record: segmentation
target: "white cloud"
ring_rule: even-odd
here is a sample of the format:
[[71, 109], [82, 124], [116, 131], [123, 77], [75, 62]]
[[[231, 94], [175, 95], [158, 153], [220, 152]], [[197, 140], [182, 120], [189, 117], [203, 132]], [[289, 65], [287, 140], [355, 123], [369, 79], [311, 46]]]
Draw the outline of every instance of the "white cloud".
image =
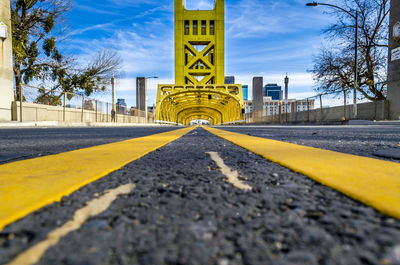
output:
[[[297, 73], [288, 73], [289, 81], [289, 98], [295, 98], [300, 99], [316, 95], [317, 93], [313, 91], [314, 82], [313, 79], [312, 74], [299, 72]], [[235, 78], [236, 83], [249, 86], [249, 97], [252, 98], [252, 85], [253, 77], [263, 77], [264, 85], [271, 83], [277, 84], [280, 86], [284, 87], [284, 79], [286, 75], [285, 73], [268, 73], [260, 72], [253, 75], [244, 74], [246, 75], [237, 75]]]
[[316, 12], [304, 6], [305, 1], [302, 5], [296, 4], [285, 1], [244, 0], [242, 0], [238, 3], [227, 7], [227, 33], [232, 35], [236, 38], [242, 38], [257, 37], [262, 38], [272, 33], [291, 33], [295, 34], [297, 32], [331, 20], [330, 18], [324, 15], [322, 11]]
[[186, 0], [186, 9], [191, 10], [212, 10], [214, 7], [214, 0]]
[[[308, 65], [304, 64], [305, 59], [310, 61], [311, 55], [319, 45], [321, 38], [313, 35], [306, 39], [301, 35], [309, 28], [314, 28], [330, 20], [320, 11], [314, 11], [281, 1], [243, 0], [231, 6], [227, 0], [226, 31], [227, 38], [226, 63], [226, 74], [235, 75], [237, 83], [248, 84], [250, 95], [253, 76], [264, 76], [264, 83], [276, 83], [283, 85], [284, 72], [278, 73], [276, 68], [279, 63], [279, 69], [288, 69], [290, 80], [290, 97], [304, 98], [316, 94], [313, 90], [314, 82], [311, 74], [306, 72]], [[136, 76], [158, 76], [163, 79], [149, 80], [149, 104], [155, 103], [157, 84], [162, 83], [174, 83], [174, 46], [173, 23], [173, 1], [163, 6], [152, 0], [107, 0], [120, 7], [127, 7], [138, 6], [144, 3], [154, 7], [133, 15], [105, 23], [76, 30], [75, 34], [85, 33], [89, 31], [101, 29], [106, 31], [105, 37], [91, 40], [77, 39], [71, 44], [81, 51], [83, 61], [92, 54], [103, 48], [116, 50], [124, 60], [123, 69], [125, 75], [118, 82], [117, 97], [126, 98], [129, 105], [135, 105], [136, 91]], [[213, 0], [204, 0], [196, 1], [192, 0], [192, 9], [209, 9], [213, 7]], [[281, 36], [279, 42], [269, 42], [271, 34], [286, 34], [287, 39]], [[240, 47], [234, 40], [243, 41], [244, 47]], [[294, 0], [301, 4], [304, 0]], [[123, 22], [124, 27], [116, 27]]]

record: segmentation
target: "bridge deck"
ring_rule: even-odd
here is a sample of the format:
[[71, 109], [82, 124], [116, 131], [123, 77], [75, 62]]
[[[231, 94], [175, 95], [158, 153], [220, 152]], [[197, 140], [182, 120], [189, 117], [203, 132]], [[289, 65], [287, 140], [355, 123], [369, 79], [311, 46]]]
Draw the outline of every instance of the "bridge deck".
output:
[[[67, 194], [71, 192], [67, 179], [79, 178], [80, 186], [91, 183], [59, 201], [7, 226], [3, 231], [0, 264], [14, 260], [18, 264], [34, 264], [27, 261], [38, 261], [42, 264], [52, 264], [64, 262], [77, 263], [86, 260], [94, 264], [115, 264], [117, 258], [122, 263], [165, 264], [169, 262], [185, 264], [275, 264], [291, 262], [298, 264], [317, 264], [321, 260], [349, 264], [361, 264], [366, 260], [389, 264], [396, 252], [400, 230], [400, 222], [380, 214], [371, 208], [352, 200], [330, 188], [316, 183], [311, 178], [328, 185], [370, 205], [387, 214], [398, 218], [400, 186], [399, 181], [399, 163], [335, 152], [251, 136], [255, 131], [273, 134], [273, 127], [232, 127], [225, 130], [207, 128], [213, 135], [200, 128], [190, 128], [44, 157], [0, 165], [0, 176], [9, 176], [0, 187], [1, 201], [8, 201], [8, 206], [22, 202], [27, 206], [29, 196], [54, 192], [57, 186]], [[55, 161], [65, 159], [85, 161], [89, 158], [94, 164], [76, 167], [70, 165], [63, 169], [65, 181], [55, 182], [50, 178], [59, 167]], [[20, 182], [13, 186], [24, 195], [5, 196], [17, 175], [32, 182], [30, 186]], [[44, 176], [40, 185], [33, 185], [40, 182], [40, 174], [33, 180], [36, 171], [23, 169], [24, 165], [31, 167], [36, 160], [48, 163], [36, 168]], [[137, 160], [136, 159], [168, 142], [169, 144]], [[92, 174], [94, 168], [103, 168], [103, 173]], [[14, 175], [5, 172], [15, 166]], [[247, 134], [227, 132], [236, 129]], [[400, 140], [398, 132], [394, 137], [394, 141]], [[33, 210], [28, 208], [19, 217]], [[324, 129], [314, 127], [312, 132]], [[45, 198], [42, 205], [50, 202]], [[122, 167], [118, 172], [108, 173]], [[251, 151], [243, 150], [237, 144]], [[100, 175], [105, 176], [95, 181]], [[302, 174], [295, 173], [286, 167]]]

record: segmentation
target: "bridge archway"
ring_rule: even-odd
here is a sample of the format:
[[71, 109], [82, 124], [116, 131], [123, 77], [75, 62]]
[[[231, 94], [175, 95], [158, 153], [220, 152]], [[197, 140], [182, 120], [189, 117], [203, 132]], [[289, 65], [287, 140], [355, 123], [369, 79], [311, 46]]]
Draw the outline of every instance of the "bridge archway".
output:
[[205, 110], [203, 107], [203, 109], [197, 108], [187, 108], [189, 109], [182, 110], [178, 115], [178, 123], [182, 124], [189, 125], [190, 121], [198, 119], [202, 119], [209, 120], [211, 125], [220, 124], [222, 120], [222, 113], [216, 110], [212, 109]]
[[214, 122], [214, 124], [219, 124], [227, 122], [238, 121], [242, 120], [244, 112], [243, 99], [240, 98], [239, 93], [235, 86], [230, 88], [228, 85], [210, 86], [190, 86], [168, 85], [160, 85], [161, 87], [158, 97], [156, 112], [157, 120], [166, 121], [188, 125], [188, 123], [185, 117], [189, 114], [198, 113], [203, 115], [207, 114]]

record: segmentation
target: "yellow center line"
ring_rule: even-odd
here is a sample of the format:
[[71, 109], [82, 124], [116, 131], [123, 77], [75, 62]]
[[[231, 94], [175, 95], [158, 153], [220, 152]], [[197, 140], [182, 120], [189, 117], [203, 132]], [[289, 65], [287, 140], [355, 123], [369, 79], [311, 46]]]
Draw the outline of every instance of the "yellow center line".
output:
[[326, 150], [283, 142], [240, 134], [217, 129], [204, 127], [208, 131], [216, 135], [265, 158], [311, 178], [322, 184], [333, 188], [345, 194], [350, 197], [368, 205], [383, 213], [400, 219], [400, 164], [376, 159], [347, 154]]
[[121, 195], [130, 193], [135, 188], [135, 184], [126, 184], [115, 189], [106, 191], [104, 195], [87, 203], [86, 206], [76, 211], [74, 215], [74, 218], [62, 226], [49, 233], [46, 239], [36, 244], [20, 254], [11, 262], [7, 265], [29, 265], [37, 263], [49, 248], [56, 245], [64, 236], [71, 232], [79, 229], [89, 218], [100, 214], [108, 209], [113, 202]]
[[68, 195], [82, 187], [108, 174], [121, 168], [131, 162], [177, 139], [195, 129], [189, 127], [181, 129], [120, 142], [97, 146], [89, 148], [53, 155], [0, 165], [0, 231], [7, 225], [48, 204], [58, 201], [64, 196]]
[[216, 163], [223, 175], [224, 174], [227, 178], [227, 182], [231, 184], [235, 187], [239, 189], [246, 190], [252, 190], [252, 187], [247, 184], [246, 184], [239, 179], [239, 174], [238, 172], [231, 169], [227, 166], [217, 152], [207, 152], [208, 155], [210, 155], [211, 159]]

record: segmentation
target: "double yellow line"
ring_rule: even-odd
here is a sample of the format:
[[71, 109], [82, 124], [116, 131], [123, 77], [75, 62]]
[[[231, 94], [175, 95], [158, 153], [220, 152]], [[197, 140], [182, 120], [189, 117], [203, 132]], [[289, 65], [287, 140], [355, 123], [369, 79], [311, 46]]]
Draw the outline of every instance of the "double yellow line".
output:
[[[7, 225], [46, 205], [57, 201], [84, 186], [169, 143], [192, 131], [194, 127], [190, 127], [169, 132], [64, 153], [0, 165], [0, 231]], [[246, 149], [313, 179], [325, 185], [329, 186], [386, 214], [400, 219], [400, 164], [381, 160], [357, 156], [250, 136], [211, 128], [204, 128], [210, 132]]]

